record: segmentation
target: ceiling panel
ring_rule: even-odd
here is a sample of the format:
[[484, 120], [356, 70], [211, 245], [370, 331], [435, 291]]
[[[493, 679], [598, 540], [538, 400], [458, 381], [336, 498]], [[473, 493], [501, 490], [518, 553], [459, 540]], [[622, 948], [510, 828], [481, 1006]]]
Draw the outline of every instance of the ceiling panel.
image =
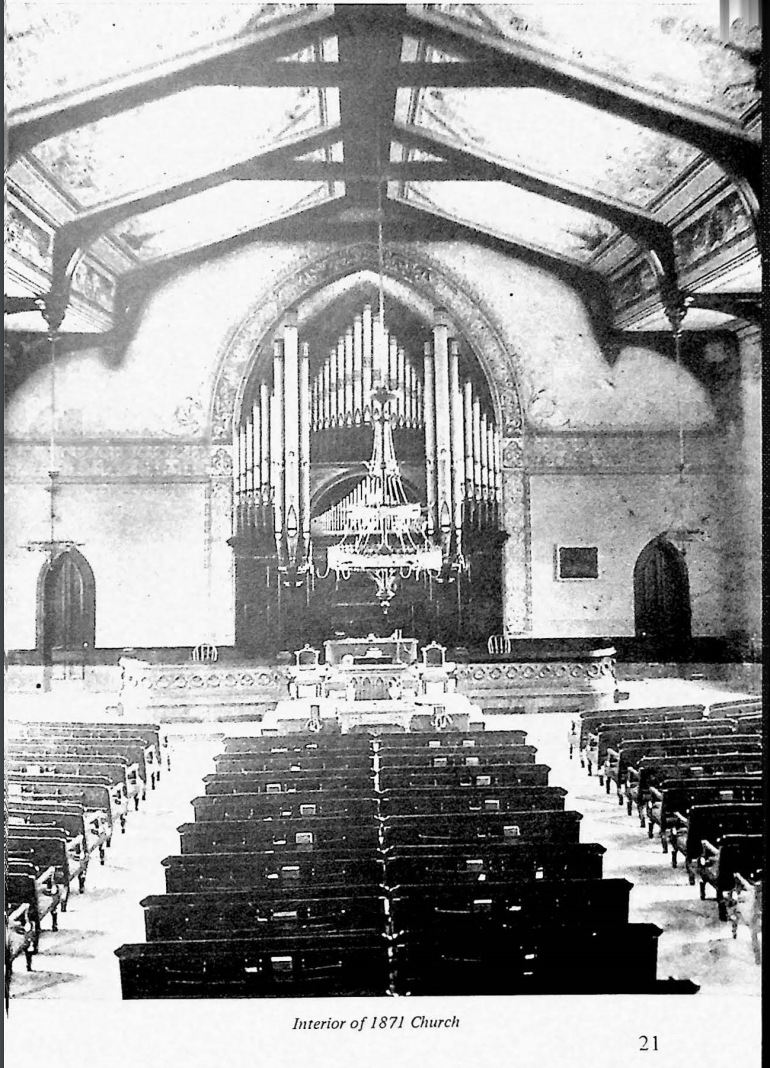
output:
[[274, 146], [276, 138], [322, 126], [321, 94], [315, 89], [275, 88], [201, 87], [171, 96], [79, 128], [40, 144], [32, 152], [63, 184], [79, 203], [87, 207], [140, 189], [179, 182], [231, 165]]
[[499, 235], [509, 240], [516, 240], [579, 260], [588, 261], [602, 240], [617, 233], [616, 229], [608, 223], [589, 214], [546, 199], [500, 182], [409, 182], [404, 191], [404, 199], [416, 206], [434, 207], [462, 222]]
[[267, 3], [197, 0], [170, 3], [145, 0], [10, 0], [6, 7], [6, 82], [9, 92], [9, 108], [15, 109], [104, 81], [221, 41], [240, 36], [308, 6], [297, 3]]

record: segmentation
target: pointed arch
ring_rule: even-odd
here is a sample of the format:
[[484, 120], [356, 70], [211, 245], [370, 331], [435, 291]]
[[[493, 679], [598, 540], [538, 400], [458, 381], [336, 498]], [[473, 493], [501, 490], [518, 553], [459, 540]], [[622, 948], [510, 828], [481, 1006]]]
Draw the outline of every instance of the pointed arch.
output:
[[661, 534], [651, 540], [641, 551], [634, 567], [634, 596], [636, 637], [657, 642], [681, 643], [689, 640], [691, 636], [691, 611], [688, 570], [684, 556], [665, 535]]
[[45, 662], [50, 663], [55, 655], [77, 654], [80, 659], [85, 649], [92, 649], [95, 644], [95, 581], [93, 571], [87, 559], [76, 547], [63, 547], [45, 563], [38, 578], [37, 599], [37, 646]]

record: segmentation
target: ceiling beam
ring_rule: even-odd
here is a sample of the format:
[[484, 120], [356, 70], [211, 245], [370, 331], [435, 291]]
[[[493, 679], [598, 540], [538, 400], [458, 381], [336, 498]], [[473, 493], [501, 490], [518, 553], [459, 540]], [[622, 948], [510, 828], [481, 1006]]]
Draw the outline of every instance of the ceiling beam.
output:
[[447, 137], [402, 123], [394, 123], [393, 138], [406, 146], [441, 156], [464, 174], [479, 180], [490, 180], [504, 182], [537, 195], [592, 214], [609, 222], [634, 238], [657, 257], [657, 273], [667, 298], [675, 298], [677, 293], [677, 267], [673, 238], [670, 228], [649, 212], [632, 206], [615, 198], [565, 182], [520, 165], [513, 166], [475, 148], [471, 151], [459, 146]]
[[[356, 172], [377, 173], [389, 157], [390, 144], [386, 132], [394, 119], [397, 87], [389, 72], [400, 59], [402, 40], [400, 32], [391, 26], [390, 16], [402, 10], [403, 5], [388, 4], [384, 17], [379, 5], [370, 4], [337, 5], [338, 57], [342, 64], [356, 64], [360, 72], [357, 78], [340, 87], [339, 97], [340, 117], [343, 133], [343, 153], [345, 161]], [[370, 183], [351, 181], [346, 186], [346, 194], [352, 203], [377, 207], [380, 189]]]
[[[354, 57], [343, 62], [322, 61], [310, 63], [295, 61], [265, 62], [245, 68], [241, 65], [231, 68], [222, 64], [206, 75], [205, 85], [236, 85], [244, 87], [305, 87], [318, 88], [339, 87], [344, 88], [357, 85], [371, 76], [371, 67]], [[467, 88], [472, 87], [519, 87], [528, 84], [512, 66], [504, 63], [393, 61], [381, 63], [379, 73], [395, 85], [401, 87]]]
[[527, 84], [567, 97], [671, 137], [690, 143], [717, 161], [728, 173], [749, 186], [757, 205], [761, 202], [762, 162], [761, 140], [737, 123], [711, 112], [676, 101], [618, 78], [552, 55], [544, 49], [467, 25], [439, 11], [422, 9], [419, 13], [412, 10], [400, 12], [393, 20], [402, 31], [478, 63], [509, 63]]
[[744, 291], [729, 292], [701, 293], [688, 291], [684, 295], [684, 304], [686, 308], [691, 308], [718, 312], [754, 323], [762, 324], [762, 294], [758, 292]]
[[231, 79], [235, 70], [249, 67], [282, 54], [291, 54], [333, 32], [334, 15], [322, 10], [292, 14], [247, 35], [204, 48], [101, 84], [12, 112], [8, 121], [8, 157], [11, 162], [41, 142], [71, 130], [193, 87], [216, 83], [218, 70]]

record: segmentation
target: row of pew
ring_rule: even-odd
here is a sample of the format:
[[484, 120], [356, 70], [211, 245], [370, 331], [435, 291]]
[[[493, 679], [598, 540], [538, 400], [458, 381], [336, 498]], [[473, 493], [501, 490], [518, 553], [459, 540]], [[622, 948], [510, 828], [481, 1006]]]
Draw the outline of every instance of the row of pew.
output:
[[59, 913], [66, 913], [73, 885], [84, 893], [89, 866], [95, 856], [103, 865], [117, 827], [124, 834], [128, 817], [156, 787], [164, 767], [170, 767], [167, 742], [158, 725], [121, 722], [20, 721], [7, 723], [5, 749], [5, 998], [7, 1007], [14, 960], [23, 955], [30, 971], [39, 948], [42, 921], [50, 915], [52, 931], [58, 931]]
[[[167, 893], [143, 899], [146, 942], [117, 948], [123, 998], [295, 997], [667, 992], [690, 993], [698, 989], [688, 982], [656, 979], [659, 927], [628, 922], [631, 885], [626, 879], [603, 879], [603, 846], [579, 841], [581, 814], [566, 808], [566, 790], [548, 783], [550, 768], [541, 763], [523, 731], [378, 734], [228, 738], [193, 805], [194, 820], [179, 826], [180, 852], [163, 860]], [[628, 966], [608, 969], [605, 961], [620, 954]]]
[[578, 751], [581, 763], [631, 816], [636, 812], [640, 826], [660, 842], [662, 851], [670, 855], [672, 866], [678, 868], [681, 859], [691, 885], [698, 883], [701, 899], [706, 900], [708, 886], [715, 889], [718, 919], [730, 922], [736, 938], [741, 920], [748, 925], [756, 962], [761, 962], [760, 943], [764, 840], [764, 769], [761, 698], [711, 704], [583, 712], [571, 721], [568, 738], [571, 759]]

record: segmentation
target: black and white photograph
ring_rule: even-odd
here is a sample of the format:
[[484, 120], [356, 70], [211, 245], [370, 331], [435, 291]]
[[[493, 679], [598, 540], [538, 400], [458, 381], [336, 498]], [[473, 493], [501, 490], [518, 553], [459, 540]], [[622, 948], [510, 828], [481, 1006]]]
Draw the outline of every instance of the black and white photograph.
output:
[[68, 1068], [132, 1061], [146, 1068], [272, 1067], [545, 1068], [734, 1063], [759, 1068], [765, 799], [762, 615], [762, 9], [758, 0], [515, 0], [505, 3], [257, 3], [250, 0], [5, 0], [5, 643], [4, 647], [5, 1051], [12, 1068], [34, 1059]]

